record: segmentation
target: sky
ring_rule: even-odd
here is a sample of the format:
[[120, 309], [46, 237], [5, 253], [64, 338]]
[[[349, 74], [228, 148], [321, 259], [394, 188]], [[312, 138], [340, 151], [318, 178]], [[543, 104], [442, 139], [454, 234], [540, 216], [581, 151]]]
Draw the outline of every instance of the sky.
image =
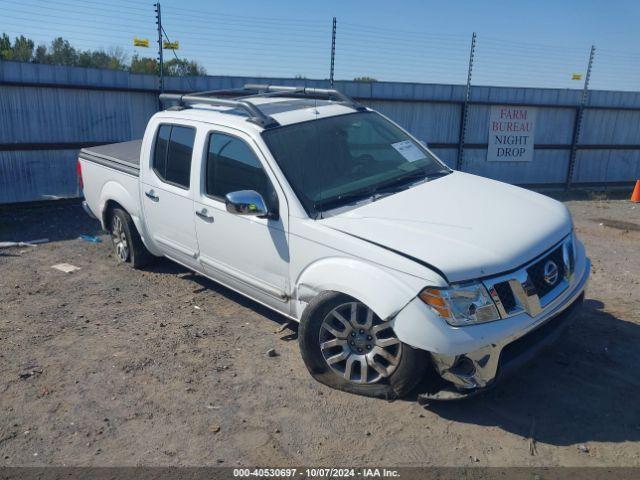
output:
[[[640, 90], [640, 1], [576, 1], [510, 1], [326, 0], [319, 2], [284, 0], [259, 1], [255, 0], [161, 0], [163, 26], [170, 39], [179, 41], [178, 57], [196, 60], [212, 75], [238, 75], [284, 77], [329, 78], [332, 19], [337, 18], [335, 78], [340, 80], [366, 76], [381, 80], [430, 83], [466, 84], [472, 33], [477, 34], [471, 85], [493, 85], [562, 88], [582, 88], [591, 46], [596, 46], [590, 88], [611, 90]], [[121, 48], [129, 55], [156, 56], [155, 41], [157, 37], [153, 1], [131, 0], [20, 0], [0, 0], [3, 13], [0, 29], [13, 37], [22, 33], [40, 43], [49, 43], [55, 36], [63, 36], [79, 49]], [[133, 47], [133, 36], [150, 39], [151, 48]], [[572, 80], [573, 74], [582, 74], [581, 80]], [[165, 58], [174, 56], [172, 51], [165, 50]]]

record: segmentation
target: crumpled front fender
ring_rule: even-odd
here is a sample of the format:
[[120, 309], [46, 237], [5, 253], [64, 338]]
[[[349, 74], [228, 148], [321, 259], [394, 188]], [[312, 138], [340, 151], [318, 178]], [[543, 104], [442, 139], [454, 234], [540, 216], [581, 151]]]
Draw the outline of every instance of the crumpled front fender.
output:
[[353, 258], [335, 257], [320, 260], [313, 263], [300, 274], [296, 282], [295, 290], [298, 318], [310, 300], [323, 291], [337, 291], [348, 295], [364, 303], [383, 319], [391, 318], [395, 315], [412, 300], [424, 285], [424, 280], [385, 268], [381, 266]]

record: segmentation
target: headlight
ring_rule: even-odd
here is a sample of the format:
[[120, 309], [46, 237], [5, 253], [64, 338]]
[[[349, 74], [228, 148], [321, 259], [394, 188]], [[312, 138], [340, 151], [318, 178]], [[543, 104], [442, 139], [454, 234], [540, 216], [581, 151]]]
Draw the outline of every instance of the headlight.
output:
[[419, 294], [419, 298], [423, 301], [452, 326], [462, 326], [487, 322], [500, 319], [500, 316], [484, 285], [478, 281], [461, 285], [454, 285], [448, 288], [426, 288]]
[[577, 239], [576, 235], [573, 230], [570, 237], [564, 241], [562, 245], [562, 249], [563, 261], [565, 269], [564, 275], [568, 278], [572, 276], [575, 270], [576, 261], [577, 252], [576, 254], [577, 243]]

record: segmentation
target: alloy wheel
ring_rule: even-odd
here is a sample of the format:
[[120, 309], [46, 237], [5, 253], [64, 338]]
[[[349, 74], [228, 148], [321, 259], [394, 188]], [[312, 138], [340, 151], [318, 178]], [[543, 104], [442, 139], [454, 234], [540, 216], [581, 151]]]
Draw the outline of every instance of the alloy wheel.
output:
[[128, 260], [129, 254], [129, 248], [126, 235], [124, 229], [122, 221], [118, 216], [114, 216], [112, 222], [112, 238], [116, 253], [117, 256], [120, 261], [125, 262]]
[[372, 384], [390, 376], [397, 367], [401, 358], [402, 344], [395, 335], [389, 322], [382, 321], [373, 311], [361, 302], [350, 302], [338, 306], [326, 315], [321, 325], [319, 338], [321, 352], [328, 366], [336, 373], [348, 381], [363, 384]]

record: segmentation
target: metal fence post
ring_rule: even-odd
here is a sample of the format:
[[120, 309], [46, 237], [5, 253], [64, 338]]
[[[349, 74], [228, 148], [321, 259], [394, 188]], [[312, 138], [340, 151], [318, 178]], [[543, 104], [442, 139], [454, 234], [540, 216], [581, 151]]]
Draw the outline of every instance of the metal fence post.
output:
[[161, 94], [164, 90], [164, 83], [163, 60], [162, 28], [161, 11], [161, 6], [159, 1], [155, 5], [157, 30], [158, 36], [157, 42], [158, 44], [158, 64], [159, 68], [158, 72], [159, 76], [159, 89]]
[[332, 28], [332, 37], [331, 50], [330, 73], [330, 86], [333, 87], [334, 85], [334, 76], [335, 56], [336, 34], [336, 29], [337, 21], [336, 17], [333, 17]]
[[595, 46], [592, 45], [591, 47], [587, 69], [580, 103], [577, 108], [575, 117], [571, 148], [565, 184], [565, 190], [569, 189], [571, 185], [576, 160], [578, 144], [583, 120], [584, 110], [588, 102], [588, 89], [595, 53]]
[[456, 170], [462, 170], [463, 165], [464, 147], [468, 113], [468, 106], [470, 98], [470, 93], [472, 73], [476, 42], [476, 33], [473, 31], [470, 50], [467, 81], [466, 85], [464, 102], [462, 108], [461, 117], [458, 146], [458, 155], [456, 165]]

